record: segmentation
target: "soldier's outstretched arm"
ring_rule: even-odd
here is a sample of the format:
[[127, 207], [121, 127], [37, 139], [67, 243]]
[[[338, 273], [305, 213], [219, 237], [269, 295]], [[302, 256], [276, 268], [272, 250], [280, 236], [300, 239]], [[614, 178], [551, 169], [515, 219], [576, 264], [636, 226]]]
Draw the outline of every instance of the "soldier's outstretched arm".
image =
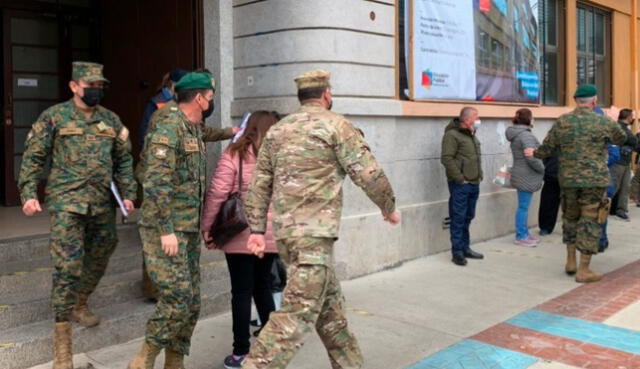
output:
[[176, 165], [177, 136], [170, 130], [163, 128], [158, 128], [152, 135], [148, 136], [147, 148], [144, 154], [144, 158], [146, 165], [142, 183], [144, 194], [144, 200], [150, 202], [157, 210], [159, 229], [160, 235], [168, 235], [174, 233], [170, 203], [173, 196], [173, 191], [172, 180], [175, 173]]
[[47, 158], [51, 155], [53, 146], [54, 126], [47, 115], [44, 112], [33, 125], [27, 137], [26, 142], [27, 147], [23, 155], [18, 182], [18, 187], [20, 192], [21, 200], [23, 204], [28, 200], [33, 199], [37, 199], [37, 185], [41, 178]]
[[363, 189], [366, 194], [381, 210], [385, 218], [393, 214], [396, 210], [394, 193], [387, 177], [372, 153], [361, 132], [354, 127], [350, 122], [343, 120], [337, 126], [335, 151], [338, 159], [342, 167], [356, 185]]
[[133, 172], [133, 161], [131, 153], [131, 144], [128, 129], [118, 120], [116, 129], [119, 131], [115, 141], [113, 155], [114, 165], [113, 178], [118, 188], [124, 199], [135, 201], [137, 194], [137, 187]]
[[556, 127], [558, 123], [556, 122], [552, 127], [543, 141], [543, 143], [535, 150], [534, 155], [536, 158], [543, 159], [552, 156], [555, 152], [558, 145], [557, 138], [557, 134]]
[[203, 142], [214, 142], [230, 139], [235, 135], [233, 128], [226, 128], [224, 129], [205, 126], [203, 128]]
[[267, 228], [267, 219], [268, 209], [270, 205], [273, 189], [273, 181], [274, 175], [272, 159], [273, 155], [272, 140], [268, 133], [261, 146], [245, 203], [245, 210], [249, 226], [252, 232], [257, 233], [265, 233]]
[[622, 145], [626, 142], [627, 138], [627, 136], [626, 132], [622, 129], [618, 123], [612, 120], [608, 119], [608, 121], [610, 132], [610, 139], [612, 144], [618, 145]]

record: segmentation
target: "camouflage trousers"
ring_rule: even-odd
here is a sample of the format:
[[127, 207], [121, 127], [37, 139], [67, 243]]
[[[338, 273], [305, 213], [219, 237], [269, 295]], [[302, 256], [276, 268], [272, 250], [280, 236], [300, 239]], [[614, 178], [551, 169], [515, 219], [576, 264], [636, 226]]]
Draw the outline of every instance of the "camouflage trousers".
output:
[[85, 215], [61, 211], [51, 212], [51, 225], [50, 250], [54, 268], [52, 278], [52, 307], [56, 321], [67, 321], [72, 310], [77, 301], [77, 294], [92, 294], [105, 272], [110, 257], [113, 253], [117, 244], [117, 238], [115, 222], [115, 209], [111, 209], [105, 213], [94, 215]]
[[584, 254], [597, 254], [599, 242], [602, 230], [601, 226], [598, 222], [598, 210], [606, 191], [606, 188], [562, 188], [562, 192], [561, 196], [563, 215], [563, 242], [566, 244], [575, 244], [578, 250]]
[[278, 247], [281, 257], [287, 268], [287, 285], [283, 293], [281, 309], [271, 313], [269, 319], [242, 365], [243, 369], [285, 368], [302, 345], [307, 335], [315, 328], [328, 352], [332, 368], [362, 368], [363, 358], [357, 340], [348, 328], [343, 296], [332, 265], [332, 253], [335, 240], [331, 238], [296, 238], [292, 239], [278, 240]]
[[145, 336], [147, 341], [160, 348], [169, 348], [184, 355], [189, 355], [191, 338], [199, 316], [201, 306], [200, 287], [200, 262], [201, 240], [198, 232], [175, 232], [178, 240], [179, 248], [178, 255], [171, 257], [167, 256], [162, 249], [159, 232], [155, 229], [147, 227], [140, 227], [139, 231], [143, 244], [144, 259], [148, 274], [159, 292], [155, 312], [147, 323]]

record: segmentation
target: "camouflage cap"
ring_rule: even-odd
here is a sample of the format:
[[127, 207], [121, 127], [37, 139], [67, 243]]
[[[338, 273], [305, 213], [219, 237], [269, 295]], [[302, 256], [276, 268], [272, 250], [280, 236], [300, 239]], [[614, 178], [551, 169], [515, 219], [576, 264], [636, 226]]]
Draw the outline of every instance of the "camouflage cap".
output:
[[215, 90], [215, 80], [210, 73], [203, 72], [192, 72], [183, 76], [174, 87], [175, 91], [178, 92], [182, 90], [197, 89], [207, 90], [208, 89]]
[[317, 70], [309, 71], [298, 76], [294, 79], [297, 85], [298, 90], [306, 89], [310, 88], [331, 87], [329, 82], [330, 78], [330, 72], [323, 70], [319, 69]]
[[574, 95], [574, 98], [584, 98], [593, 97], [597, 95], [597, 88], [595, 85], [591, 84], [583, 84], [579, 85]]
[[103, 76], [103, 65], [97, 63], [80, 61], [76, 61], [72, 63], [72, 79], [77, 80], [81, 79], [88, 83], [101, 81], [104, 82], [110, 82]]

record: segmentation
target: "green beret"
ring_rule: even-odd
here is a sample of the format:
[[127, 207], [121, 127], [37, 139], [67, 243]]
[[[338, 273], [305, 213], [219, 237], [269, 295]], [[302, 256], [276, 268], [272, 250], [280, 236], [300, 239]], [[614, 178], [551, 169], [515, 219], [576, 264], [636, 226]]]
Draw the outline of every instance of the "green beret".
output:
[[175, 86], [175, 91], [179, 92], [182, 90], [199, 89], [206, 90], [208, 89], [215, 90], [215, 80], [210, 73], [204, 73], [192, 72], [185, 75], [179, 80]]
[[578, 87], [574, 95], [574, 98], [584, 98], [593, 97], [597, 95], [597, 88], [595, 85], [591, 84], [583, 84], [579, 86]]

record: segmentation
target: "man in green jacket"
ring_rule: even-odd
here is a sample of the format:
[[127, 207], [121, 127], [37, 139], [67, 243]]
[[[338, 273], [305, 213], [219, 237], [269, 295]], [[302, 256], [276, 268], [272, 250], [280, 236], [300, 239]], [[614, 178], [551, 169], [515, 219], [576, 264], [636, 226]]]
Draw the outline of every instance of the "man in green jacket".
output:
[[477, 129], [481, 123], [477, 109], [470, 107], [464, 107], [457, 118], [453, 119], [446, 128], [442, 143], [441, 162], [445, 168], [450, 194], [449, 205], [450, 227], [452, 250], [452, 263], [461, 266], [467, 265], [467, 258], [476, 259], [483, 259], [483, 255], [470, 249], [469, 227], [475, 215], [476, 204], [479, 196], [479, 184], [483, 178], [480, 143], [476, 136]]

